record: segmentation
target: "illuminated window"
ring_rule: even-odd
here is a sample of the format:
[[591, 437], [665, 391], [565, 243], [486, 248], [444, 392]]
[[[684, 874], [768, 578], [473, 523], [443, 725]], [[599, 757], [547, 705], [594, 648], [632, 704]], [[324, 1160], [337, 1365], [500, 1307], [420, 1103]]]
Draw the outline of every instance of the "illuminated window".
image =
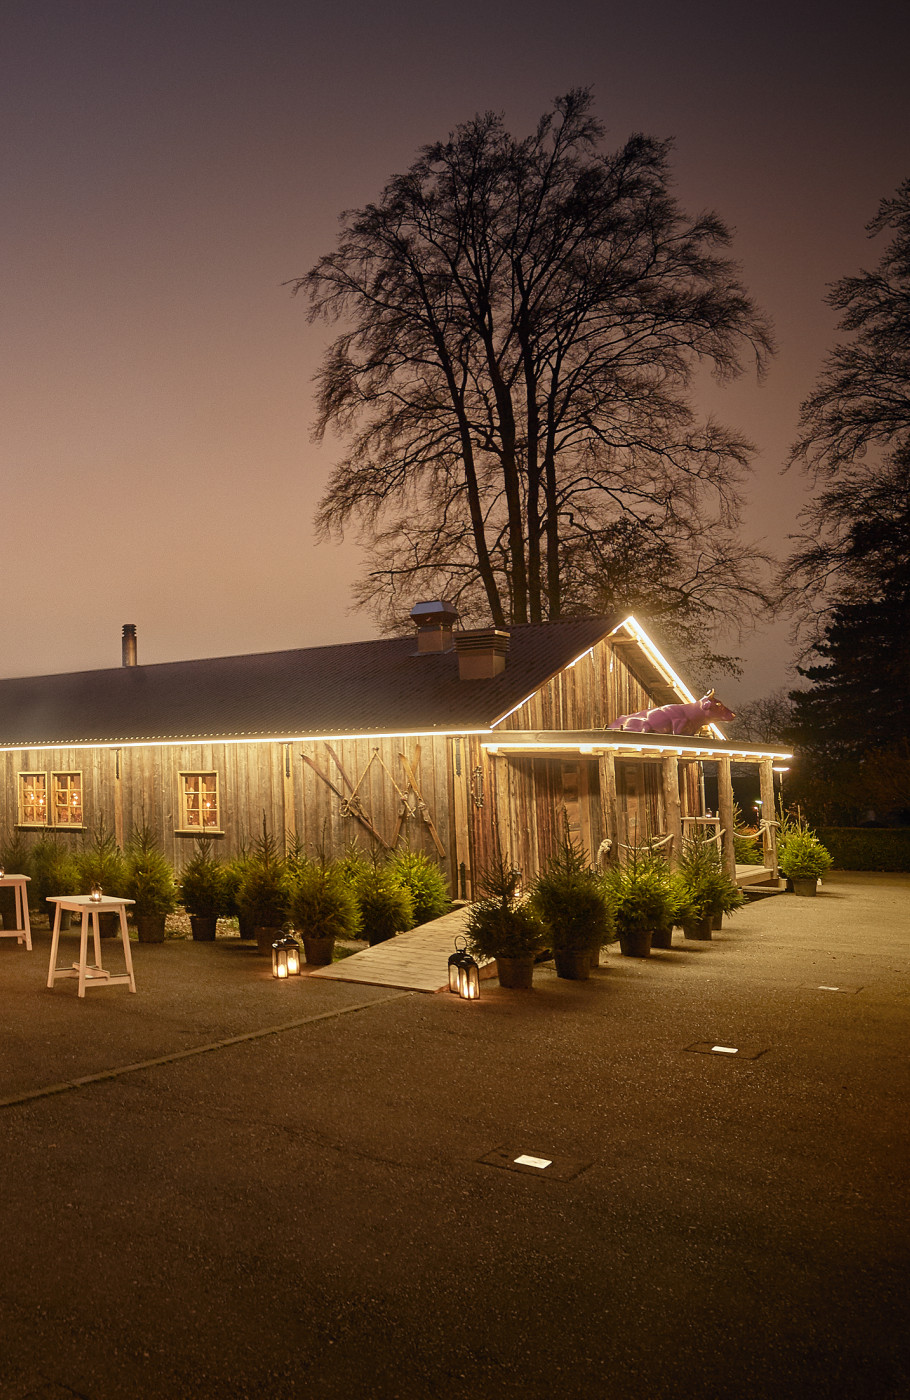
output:
[[19, 823], [23, 825], [37, 825], [46, 826], [48, 822], [47, 797], [47, 774], [42, 773], [19, 773]]
[[180, 773], [181, 794], [182, 828], [189, 831], [201, 831], [220, 828], [220, 809], [217, 774], [213, 772]]
[[54, 772], [51, 776], [52, 823], [56, 826], [83, 826], [83, 817], [82, 773], [78, 772]]

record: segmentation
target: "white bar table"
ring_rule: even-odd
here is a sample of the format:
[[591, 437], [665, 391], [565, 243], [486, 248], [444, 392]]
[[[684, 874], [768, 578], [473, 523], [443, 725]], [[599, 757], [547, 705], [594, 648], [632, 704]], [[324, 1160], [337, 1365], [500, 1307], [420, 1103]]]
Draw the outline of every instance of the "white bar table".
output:
[[19, 943], [24, 942], [27, 950], [32, 951], [32, 945], [26, 887], [31, 877], [19, 874], [1, 874], [0, 879], [0, 887], [13, 887], [15, 892], [16, 923], [17, 927], [13, 930], [0, 929], [0, 937], [16, 937]]
[[[95, 899], [88, 895], [48, 897], [48, 902], [56, 905], [47, 987], [53, 988], [55, 981], [64, 978], [78, 978], [78, 997], [84, 997], [87, 985], [107, 986], [127, 983], [131, 992], [136, 992], [126, 915], [126, 906], [133, 904], [132, 900], [108, 896]], [[99, 914], [115, 912], [119, 914], [121, 935], [126, 969], [126, 973], [111, 973], [102, 967], [99, 927]], [[62, 911], [81, 914], [80, 960], [67, 968], [57, 968], [56, 963], [59, 939]], [[89, 919], [91, 923], [95, 963], [91, 966], [87, 962]]]

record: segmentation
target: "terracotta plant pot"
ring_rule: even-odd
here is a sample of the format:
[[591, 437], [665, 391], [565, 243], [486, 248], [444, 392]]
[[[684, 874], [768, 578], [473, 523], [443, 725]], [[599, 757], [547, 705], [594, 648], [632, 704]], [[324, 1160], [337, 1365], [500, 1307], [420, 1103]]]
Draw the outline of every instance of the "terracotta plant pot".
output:
[[672, 926], [652, 929], [651, 942], [651, 947], [653, 948], [664, 950], [672, 948], [672, 938], [673, 930]]
[[794, 894], [803, 897], [815, 897], [817, 893], [817, 880], [815, 877], [803, 878], [795, 877], [792, 881]]
[[322, 937], [302, 936], [306, 965], [311, 967], [326, 966], [332, 964], [334, 945], [335, 941], [334, 936]]
[[165, 937], [166, 914], [161, 914], [136, 915], [136, 924], [139, 943], [162, 943]]
[[216, 936], [217, 917], [213, 916], [200, 916], [190, 915], [192, 934], [194, 941], [214, 941]]
[[255, 930], [255, 936], [257, 944], [258, 955], [272, 958], [272, 943], [283, 935], [283, 929], [257, 926]]
[[630, 957], [643, 958], [649, 957], [652, 944], [652, 930], [619, 934], [620, 947], [622, 955]]
[[591, 950], [580, 950], [564, 949], [554, 951], [554, 959], [557, 976], [567, 980], [588, 980], [590, 973], [592, 962], [597, 956], [596, 952], [592, 953]]
[[702, 919], [689, 923], [684, 924], [684, 936], [688, 939], [706, 941], [712, 940], [712, 921], [710, 916], [707, 916]]
[[515, 958], [501, 957], [496, 958], [497, 975], [501, 987], [521, 990], [532, 989], [534, 961], [533, 954], [528, 956]]

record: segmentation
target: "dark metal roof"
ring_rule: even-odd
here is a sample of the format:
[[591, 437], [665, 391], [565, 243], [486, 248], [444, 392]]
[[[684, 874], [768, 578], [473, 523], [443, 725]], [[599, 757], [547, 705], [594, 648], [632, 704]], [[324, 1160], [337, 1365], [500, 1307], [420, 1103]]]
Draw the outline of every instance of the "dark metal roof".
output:
[[417, 655], [414, 636], [270, 653], [168, 663], [0, 681], [0, 745], [6, 747], [371, 733], [487, 729], [609, 632], [619, 620], [602, 618], [512, 627], [506, 670], [493, 680], [460, 681], [455, 651]]

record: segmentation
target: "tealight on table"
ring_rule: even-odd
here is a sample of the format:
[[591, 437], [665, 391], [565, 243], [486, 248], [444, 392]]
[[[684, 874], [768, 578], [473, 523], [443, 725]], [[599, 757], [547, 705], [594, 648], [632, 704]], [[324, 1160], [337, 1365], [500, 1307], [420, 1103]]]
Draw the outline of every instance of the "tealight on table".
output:
[[[62, 978], [78, 978], [78, 997], [84, 997], [87, 985], [107, 986], [127, 983], [131, 992], [136, 992], [126, 915], [126, 906], [133, 904], [132, 900], [108, 896], [95, 899], [88, 895], [48, 897], [48, 902], [56, 905], [47, 987], [53, 988], [55, 981]], [[99, 927], [100, 913], [119, 913], [121, 935], [126, 969], [125, 973], [111, 973], [102, 967]], [[81, 914], [80, 960], [67, 968], [57, 968], [56, 963], [59, 939], [62, 911]], [[89, 919], [91, 923], [95, 963], [91, 966], [87, 962]]]
[[12, 930], [0, 929], [0, 937], [16, 937], [19, 943], [24, 942], [27, 950], [32, 951], [32, 945], [26, 887], [31, 877], [19, 874], [1, 874], [0, 879], [0, 887], [13, 887], [15, 895], [16, 928]]

